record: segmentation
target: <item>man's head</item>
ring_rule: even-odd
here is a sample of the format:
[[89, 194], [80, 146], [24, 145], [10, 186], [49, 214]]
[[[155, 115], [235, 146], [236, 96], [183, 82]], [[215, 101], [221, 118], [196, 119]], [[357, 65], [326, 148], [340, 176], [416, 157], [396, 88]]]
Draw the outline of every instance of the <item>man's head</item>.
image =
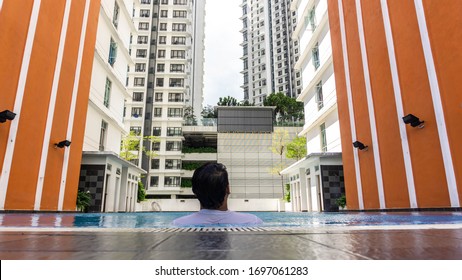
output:
[[192, 191], [197, 197], [201, 204], [201, 207], [207, 209], [219, 209], [223, 204], [226, 196], [229, 192], [229, 184], [227, 171], [224, 165], [217, 163], [207, 163], [195, 170], [192, 179]]

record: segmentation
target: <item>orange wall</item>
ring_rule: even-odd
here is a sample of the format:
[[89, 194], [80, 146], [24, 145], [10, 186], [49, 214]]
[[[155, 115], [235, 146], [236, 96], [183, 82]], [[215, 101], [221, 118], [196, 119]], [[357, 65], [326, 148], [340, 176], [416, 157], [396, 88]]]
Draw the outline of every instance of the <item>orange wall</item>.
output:
[[[32, 10], [32, 1], [5, 1], [0, 12], [0, 75], [0, 111], [8, 110], [13, 111], [23, 55], [29, 23], [29, 16]], [[10, 126], [10, 122], [0, 123], [0, 170], [2, 169]], [[25, 20], [17, 20], [22, 18]]]
[[[18, 121], [18, 126], [5, 200], [4, 210], [34, 210], [35, 197], [42, 152], [42, 148], [54, 75], [66, 1], [41, 0], [40, 8], [26, 81], [24, 95], [19, 118], [12, 121]], [[72, 93], [74, 82], [84, 13], [85, 1], [72, 1], [68, 29], [65, 40], [63, 61], [59, 79], [57, 96], [50, 138], [40, 210], [57, 210], [63, 164], [64, 149], [53, 148], [55, 143], [66, 139]], [[4, 1], [0, 16], [0, 85], [2, 89], [0, 93], [0, 112], [6, 109], [13, 110], [31, 14], [33, 1]], [[91, 0], [78, 90], [77, 103], [68, 173], [73, 175], [68, 177], [65, 199], [64, 210], [75, 210], [75, 204], [80, 166], [92, 66], [93, 61], [100, 2]], [[0, 169], [2, 169], [8, 138], [13, 136], [10, 132], [11, 121], [0, 125]]]
[[462, 73], [462, 16], [462, 1], [452, 1], [450, 5], [442, 5], [434, 1], [423, 0], [432, 50], [440, 89], [450, 148], [453, 156], [452, 156], [458, 189], [459, 200], [462, 202], [462, 125], [460, 121], [462, 118], [462, 97], [460, 79], [460, 73]]
[[[451, 207], [446, 177], [434, 108], [416, 13], [413, 1], [388, 0], [388, 5], [404, 111], [404, 115], [412, 113], [425, 121], [425, 128], [421, 129], [406, 126], [418, 207]], [[397, 114], [380, 0], [361, 1], [365, 41], [375, 115], [381, 168], [386, 208], [410, 208], [406, 174], [399, 130], [402, 120]], [[462, 2], [454, 1], [441, 6], [431, 1], [424, 1], [424, 6], [434, 59], [437, 72], [449, 140], [458, 186], [459, 199], [462, 195], [461, 187], [462, 175], [462, 126], [459, 122], [462, 118], [462, 96], [459, 91], [457, 74], [462, 72], [462, 32], [457, 27], [462, 26]], [[365, 93], [364, 77], [358, 33], [355, 0], [343, 0], [347, 46], [357, 135], [357, 139], [370, 147], [367, 152], [358, 152], [365, 209], [378, 209], [376, 172], [371, 144], [371, 131], [367, 100]], [[337, 91], [339, 116], [341, 127], [344, 169], [354, 172], [354, 159], [350, 153], [351, 147], [351, 140], [345, 81], [344, 62], [340, 30], [338, 0], [328, 0], [329, 16]], [[353, 180], [345, 178], [348, 205], [349, 209], [359, 209], [357, 199], [350, 202], [357, 186]]]
[[[344, 166], [344, 177], [346, 197], [348, 202], [348, 207], [351, 209], [359, 209], [357, 186], [355, 171], [352, 143], [353, 142], [351, 134], [350, 119], [348, 108], [348, 106], [343, 55], [341, 47], [333, 47], [333, 56], [334, 58], [333, 63], [334, 67], [337, 96], [338, 112], [339, 116], [343, 116], [339, 120], [341, 137], [342, 151], [342, 159]], [[329, 17], [337, 19], [339, 11], [336, 0], [329, 0], [328, 5], [328, 9]], [[330, 20], [330, 27], [331, 33], [340, 34], [340, 26], [338, 20]], [[332, 46], [341, 46], [341, 40], [340, 36], [332, 36]]]

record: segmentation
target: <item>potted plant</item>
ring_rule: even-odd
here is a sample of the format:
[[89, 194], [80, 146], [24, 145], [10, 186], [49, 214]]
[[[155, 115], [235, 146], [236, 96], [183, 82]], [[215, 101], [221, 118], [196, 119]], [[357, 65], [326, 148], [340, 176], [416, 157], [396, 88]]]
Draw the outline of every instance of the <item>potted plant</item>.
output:
[[89, 205], [90, 207], [91, 201], [91, 195], [89, 191], [84, 192], [79, 190], [78, 189], [76, 204], [77, 210], [81, 212], [86, 212], [86, 211]]
[[339, 210], [346, 210], [346, 196], [344, 195], [340, 196], [342, 197], [337, 198], [336, 202], [337, 206], [338, 204]]

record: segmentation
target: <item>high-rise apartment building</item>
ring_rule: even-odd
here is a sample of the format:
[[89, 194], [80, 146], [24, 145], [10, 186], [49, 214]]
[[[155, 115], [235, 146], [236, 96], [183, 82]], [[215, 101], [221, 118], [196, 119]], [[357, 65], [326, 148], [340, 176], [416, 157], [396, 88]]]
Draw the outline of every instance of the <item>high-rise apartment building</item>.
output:
[[297, 23], [296, 11], [290, 11], [291, 0], [244, 0], [241, 4], [243, 14], [241, 18], [243, 27], [241, 31], [243, 35], [243, 54], [242, 58], [243, 64], [243, 72], [244, 83], [242, 86], [244, 93], [244, 99], [261, 106], [266, 97], [273, 92], [283, 92], [288, 96], [295, 98], [301, 93], [301, 86], [300, 73], [294, 70], [295, 63], [298, 59], [299, 53], [298, 41], [292, 40], [292, 34]]
[[[174, 194], [180, 190], [182, 160], [183, 126], [185, 122], [185, 114], [195, 115], [189, 119], [199, 121], [203, 98], [204, 29], [205, 0], [194, 1], [188, 0], [143, 0], [134, 6], [134, 20], [136, 31], [132, 33], [130, 52], [135, 64], [130, 67], [127, 82], [127, 86], [131, 95], [127, 100], [125, 111], [125, 121], [126, 127], [141, 137], [157, 136], [158, 141], [154, 142], [144, 140], [139, 151], [139, 160], [132, 161], [148, 172], [145, 180], [148, 195], [157, 194]], [[142, 153], [142, 149], [156, 153], [155, 158]]]

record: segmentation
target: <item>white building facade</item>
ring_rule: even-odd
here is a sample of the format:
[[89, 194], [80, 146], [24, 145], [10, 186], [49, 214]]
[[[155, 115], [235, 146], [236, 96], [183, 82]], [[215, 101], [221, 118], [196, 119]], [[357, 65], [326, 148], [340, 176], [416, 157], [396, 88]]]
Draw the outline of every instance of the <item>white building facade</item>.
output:
[[300, 44], [300, 56], [294, 67], [301, 72], [303, 89], [296, 100], [304, 103], [305, 119], [305, 124], [299, 136], [305, 136], [307, 140], [307, 157], [285, 169], [283, 173], [289, 176], [291, 187], [292, 207], [293, 211], [332, 211], [336, 210], [335, 200], [344, 193], [343, 172], [341, 157], [341, 146], [334, 73], [332, 58], [332, 52], [327, 9], [327, 0], [314, 0], [306, 1], [294, 0], [291, 6], [291, 11], [297, 11], [299, 25], [295, 29], [293, 36]]
[[[130, 51], [134, 64], [129, 70], [127, 82], [130, 96], [127, 100], [125, 111], [126, 115], [125, 126], [139, 136], [141, 142], [138, 158], [132, 161], [149, 173], [144, 179], [148, 196], [163, 194], [174, 194], [180, 189], [181, 179], [183, 128], [186, 112], [193, 112], [196, 121], [200, 121], [200, 115], [202, 107], [203, 95], [205, 0], [194, 1], [190, 0], [141, 0], [134, 8], [134, 24], [137, 32], [132, 33]], [[155, 135], [157, 141], [153, 142], [141, 139]], [[147, 155], [143, 150], [156, 153], [154, 157]]]
[[90, 192], [92, 196], [92, 204], [89, 210], [99, 212], [136, 211], [138, 180], [145, 171], [119, 157], [122, 137], [128, 133], [124, 121], [124, 102], [132, 97], [126, 87], [127, 75], [127, 69], [135, 66], [129, 52], [130, 35], [137, 32], [132, 19], [133, 1], [109, 0], [102, 0], [99, 18], [90, 90], [90, 94], [86, 122], [81, 170], [81, 178], [79, 184], [79, 190]]

